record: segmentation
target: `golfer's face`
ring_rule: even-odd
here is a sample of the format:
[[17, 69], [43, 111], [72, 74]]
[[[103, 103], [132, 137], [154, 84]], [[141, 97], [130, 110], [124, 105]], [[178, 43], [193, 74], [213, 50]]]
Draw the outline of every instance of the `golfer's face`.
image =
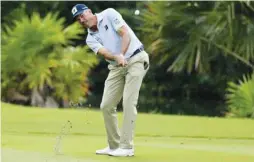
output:
[[92, 16], [93, 16], [91, 12], [89, 11], [91, 10], [86, 10], [81, 14], [76, 17], [78, 18], [76, 18], [81, 25], [87, 28], [90, 28], [92, 25]]

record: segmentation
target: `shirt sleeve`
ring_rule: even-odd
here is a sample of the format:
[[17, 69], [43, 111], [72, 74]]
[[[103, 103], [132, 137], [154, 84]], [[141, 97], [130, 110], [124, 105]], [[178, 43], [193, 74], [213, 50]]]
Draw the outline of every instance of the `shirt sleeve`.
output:
[[114, 9], [113, 8], [109, 8], [108, 11], [107, 15], [111, 23], [116, 31], [125, 24], [125, 22], [122, 17], [121, 14]]
[[99, 49], [103, 47], [103, 45], [99, 42], [92, 36], [89, 34], [88, 35], [86, 41], [87, 44], [92, 51], [94, 51], [95, 54], [97, 54], [99, 50]]

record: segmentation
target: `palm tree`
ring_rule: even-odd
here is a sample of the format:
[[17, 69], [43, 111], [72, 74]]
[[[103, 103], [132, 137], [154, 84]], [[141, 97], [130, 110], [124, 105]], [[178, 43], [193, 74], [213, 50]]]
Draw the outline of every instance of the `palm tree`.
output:
[[[218, 55], [231, 56], [250, 67], [254, 68], [253, 62], [254, 58], [254, 2], [221, 2], [154, 2], [148, 3], [148, 10], [146, 10], [141, 18], [143, 25], [143, 27], [139, 29], [143, 32], [147, 45], [150, 46], [150, 52], [157, 56], [158, 60], [161, 64], [168, 64], [168, 71], [178, 72], [185, 70], [189, 72], [195, 70], [200, 72], [209, 71], [211, 66], [210, 62], [216, 59]], [[172, 59], [173, 57], [173, 63], [169, 64], [167, 60]]]
[[14, 20], [12, 24], [5, 25], [2, 34], [2, 87], [5, 93], [2, 93], [5, 99], [9, 88], [15, 88], [16, 91], [22, 93], [31, 94], [31, 103], [36, 106], [47, 106], [47, 100], [54, 98], [54, 100], [63, 101], [61, 100], [70, 101], [70, 100], [77, 101], [82, 97], [84, 98], [88, 90], [87, 75], [92, 67], [97, 63], [97, 59], [89, 52], [87, 47], [73, 47], [73, 40], [80, 39], [80, 35], [85, 33], [84, 31], [77, 22], [64, 28], [64, 18], [58, 18], [58, 14], [48, 13], [43, 19], [36, 11], [31, 17], [24, 15], [20, 16], [20, 19]]
[[[142, 33], [145, 45], [151, 54], [152, 61], [155, 62], [157, 67], [165, 68], [169, 72], [185, 74], [185, 70], [190, 74], [203, 73], [199, 76], [202, 80], [202, 75], [210, 77], [209, 81], [216, 85], [223, 82], [232, 81], [229, 85], [226, 97], [228, 100], [229, 111], [238, 116], [247, 116], [246, 114], [253, 113], [253, 105], [252, 100], [247, 100], [246, 96], [253, 97], [253, 89], [251, 86], [252, 79], [248, 76], [244, 81], [245, 85], [239, 85], [233, 84], [235, 77], [243, 74], [248, 75], [253, 74], [254, 66], [254, 2], [248, 1], [242, 1], [224, 2], [220, 1], [214, 2], [147, 2], [146, 8], [142, 9], [140, 20], [143, 24], [139, 29]], [[216, 86], [216, 93], [222, 96], [226, 93], [224, 85], [220, 87]], [[235, 73], [234, 78], [226, 72]], [[243, 114], [237, 114], [236, 111], [242, 110]], [[240, 99], [239, 95], [243, 95]], [[240, 70], [236, 68], [241, 67]]]

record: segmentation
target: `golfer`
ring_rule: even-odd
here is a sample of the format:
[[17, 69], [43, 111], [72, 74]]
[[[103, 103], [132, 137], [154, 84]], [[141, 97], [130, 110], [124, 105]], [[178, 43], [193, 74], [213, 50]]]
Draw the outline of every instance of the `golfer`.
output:
[[[134, 156], [134, 146], [133, 142], [134, 130], [137, 113], [136, 107], [138, 100], [140, 88], [144, 77], [149, 68], [149, 59], [148, 54], [144, 51], [144, 47], [132, 30], [127, 24], [119, 13], [115, 9], [109, 8], [97, 14], [93, 14], [91, 10], [84, 4], [77, 4], [72, 9], [72, 15], [83, 27], [87, 28], [88, 34], [86, 40], [87, 45], [97, 54], [102, 55], [109, 64], [108, 66], [109, 72], [108, 76], [105, 82], [103, 95], [100, 107], [103, 113], [104, 121], [107, 134], [107, 139], [108, 147], [96, 151], [96, 154], [101, 154], [115, 156]], [[123, 123], [121, 133], [118, 126], [117, 113], [116, 109], [118, 104], [123, 97]]]

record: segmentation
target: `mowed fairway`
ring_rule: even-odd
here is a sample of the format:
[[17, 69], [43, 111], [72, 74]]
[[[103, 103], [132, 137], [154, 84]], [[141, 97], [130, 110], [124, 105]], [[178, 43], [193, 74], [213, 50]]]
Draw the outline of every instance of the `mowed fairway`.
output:
[[[137, 162], [254, 162], [254, 120], [246, 119], [235, 119], [217, 118], [197, 117], [166, 115], [144, 114], [139, 113], [136, 127], [135, 148], [135, 157], [113, 157], [100, 155], [95, 155], [95, 150], [106, 146], [106, 140], [103, 120], [101, 112], [87, 109], [46, 109], [16, 106], [2, 103], [2, 162], [95, 162], [99, 161], [122, 162], [130, 161]], [[54, 149], [56, 142], [62, 127], [68, 120], [73, 124], [69, 134], [63, 137], [61, 141], [61, 154], [56, 156]], [[122, 114], [119, 112], [119, 119], [122, 120]]]

